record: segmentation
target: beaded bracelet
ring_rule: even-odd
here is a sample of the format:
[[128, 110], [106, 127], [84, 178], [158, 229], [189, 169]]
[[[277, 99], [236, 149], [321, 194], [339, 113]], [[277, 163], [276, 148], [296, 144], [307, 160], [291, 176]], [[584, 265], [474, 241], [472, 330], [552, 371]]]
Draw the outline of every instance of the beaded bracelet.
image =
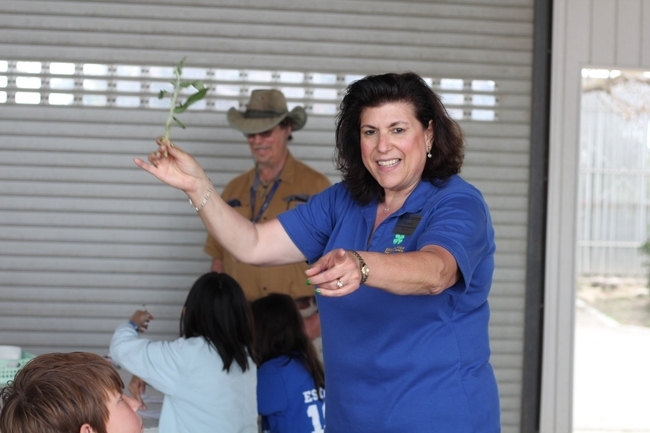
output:
[[206, 194], [201, 204], [197, 208], [194, 204], [190, 198], [189, 202], [196, 212], [199, 212], [207, 203], [211, 195], [212, 189], [212, 184], [210, 180], [210, 186], [209, 186]]

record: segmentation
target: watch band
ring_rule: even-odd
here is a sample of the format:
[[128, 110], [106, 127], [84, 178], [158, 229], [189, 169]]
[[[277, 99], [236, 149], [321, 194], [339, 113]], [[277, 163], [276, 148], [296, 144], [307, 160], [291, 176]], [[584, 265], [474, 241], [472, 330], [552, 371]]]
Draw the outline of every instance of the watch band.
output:
[[366, 281], [369, 275], [369, 269], [366, 264], [362, 257], [355, 251], [354, 250], [350, 250], [351, 253], [358, 259], [359, 263], [359, 269], [361, 277], [361, 279], [360, 284], [364, 284]]

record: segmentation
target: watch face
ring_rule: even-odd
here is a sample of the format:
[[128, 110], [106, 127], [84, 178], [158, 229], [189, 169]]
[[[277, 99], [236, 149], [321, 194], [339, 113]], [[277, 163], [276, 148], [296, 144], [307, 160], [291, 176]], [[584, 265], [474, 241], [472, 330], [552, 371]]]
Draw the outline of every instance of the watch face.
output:
[[367, 266], [363, 266], [361, 269], [361, 273], [362, 271], [363, 275], [368, 276], [370, 271], [369, 272], [369, 268]]

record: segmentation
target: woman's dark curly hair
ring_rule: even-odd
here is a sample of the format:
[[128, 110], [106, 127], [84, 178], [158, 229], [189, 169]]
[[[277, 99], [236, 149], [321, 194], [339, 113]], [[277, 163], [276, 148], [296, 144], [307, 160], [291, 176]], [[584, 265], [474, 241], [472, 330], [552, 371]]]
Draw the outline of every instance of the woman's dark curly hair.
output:
[[415, 115], [425, 129], [432, 120], [434, 136], [431, 151], [432, 157], [426, 159], [426, 163], [421, 177], [437, 185], [443, 185], [451, 176], [460, 172], [464, 156], [464, 140], [461, 128], [449, 115], [438, 97], [420, 76], [411, 72], [401, 74], [391, 73], [380, 75], [371, 75], [350, 84], [347, 88], [336, 121], [336, 143], [335, 164], [342, 174], [342, 178], [354, 199], [362, 204], [367, 204], [377, 197], [381, 201], [384, 197], [384, 190], [363, 164], [360, 143], [360, 123], [363, 110], [367, 108], [378, 107], [388, 103], [403, 102], [410, 104], [414, 109]]

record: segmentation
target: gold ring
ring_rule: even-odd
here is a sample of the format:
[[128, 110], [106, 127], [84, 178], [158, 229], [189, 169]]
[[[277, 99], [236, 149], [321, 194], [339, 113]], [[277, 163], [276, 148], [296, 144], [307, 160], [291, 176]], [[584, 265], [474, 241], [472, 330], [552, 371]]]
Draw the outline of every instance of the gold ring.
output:
[[343, 287], [344, 284], [343, 283], [340, 279], [337, 279], [336, 285], [338, 289], [339, 288]]

